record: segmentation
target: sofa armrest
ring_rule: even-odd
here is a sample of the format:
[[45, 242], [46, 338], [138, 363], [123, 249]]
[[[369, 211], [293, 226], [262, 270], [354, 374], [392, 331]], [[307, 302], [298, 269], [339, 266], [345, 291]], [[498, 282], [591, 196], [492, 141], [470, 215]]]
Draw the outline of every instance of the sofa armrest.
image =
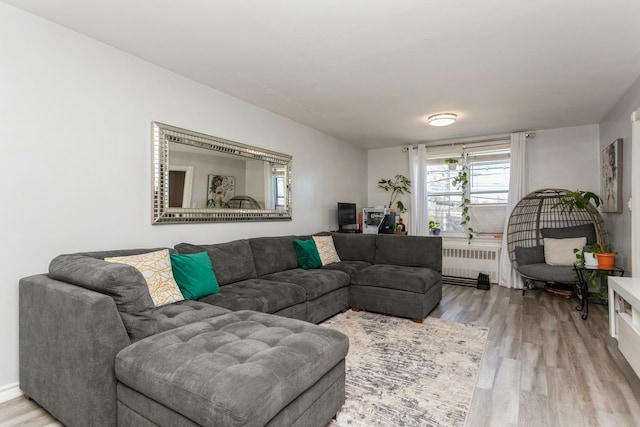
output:
[[75, 426], [107, 426], [116, 425], [116, 382], [114, 371], [116, 354], [131, 343], [113, 300], [109, 296], [80, 287], [51, 279], [45, 275], [37, 275], [21, 279], [19, 286], [19, 369], [20, 387], [28, 395], [66, 425]]

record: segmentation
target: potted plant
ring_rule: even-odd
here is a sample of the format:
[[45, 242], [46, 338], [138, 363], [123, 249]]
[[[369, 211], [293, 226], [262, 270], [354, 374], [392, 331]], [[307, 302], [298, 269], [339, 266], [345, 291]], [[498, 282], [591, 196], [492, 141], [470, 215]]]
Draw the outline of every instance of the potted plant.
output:
[[592, 192], [580, 190], [568, 191], [562, 195], [560, 197], [558, 202], [551, 207], [554, 208], [560, 207], [562, 212], [568, 211], [569, 215], [575, 209], [585, 209], [592, 200], [596, 207], [600, 206], [602, 199], [596, 194]]
[[[582, 253], [577, 249], [574, 250], [579, 265], [588, 270], [588, 274], [585, 278], [589, 281], [592, 289], [596, 291], [592, 302], [606, 304], [608, 300], [608, 288], [606, 278], [613, 273], [615, 256], [618, 254], [612, 251], [610, 246], [594, 243], [586, 247]], [[592, 262], [588, 263], [588, 256], [598, 257], [595, 263]]]
[[596, 243], [595, 244], [589, 245], [584, 249], [583, 254], [584, 266], [587, 267], [593, 268], [598, 266], [598, 260], [596, 256], [597, 249], [600, 245]]
[[431, 220], [428, 225], [429, 225], [430, 234], [437, 236], [440, 234], [441, 229], [438, 222], [437, 224], [435, 221]]
[[613, 270], [615, 258], [617, 253], [612, 251], [609, 245], [603, 246], [597, 243], [590, 245], [598, 260], [598, 269], [605, 270]]
[[[393, 208], [393, 204], [399, 196], [406, 193], [410, 193], [411, 182], [408, 178], [400, 174], [396, 175], [394, 179], [380, 179], [378, 182], [378, 188], [384, 189], [386, 191], [391, 191], [390, 200], [388, 206], [389, 208]], [[400, 213], [406, 212], [406, 209], [402, 201], [398, 200], [396, 203], [397, 208]]]
[[449, 170], [454, 171], [456, 170], [458, 163], [458, 159], [452, 158], [448, 158], [444, 160], [445, 164], [447, 164], [449, 168]]

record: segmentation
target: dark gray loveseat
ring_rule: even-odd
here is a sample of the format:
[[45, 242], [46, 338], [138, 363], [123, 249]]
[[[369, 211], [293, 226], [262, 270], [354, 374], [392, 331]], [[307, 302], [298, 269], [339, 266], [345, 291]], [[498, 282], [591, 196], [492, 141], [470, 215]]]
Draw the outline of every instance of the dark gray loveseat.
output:
[[[318, 340], [331, 349], [328, 355], [317, 351], [311, 341], [303, 347], [312, 352], [304, 357], [315, 360], [324, 370], [310, 374], [301, 365], [296, 395], [289, 395], [274, 381], [271, 406], [258, 411], [236, 407], [237, 401], [230, 401], [220, 410], [214, 385], [201, 391], [200, 385], [208, 381], [209, 370], [195, 368], [187, 374], [165, 368], [159, 375], [159, 383], [136, 377], [135, 372], [143, 371], [154, 377], [158, 367], [171, 364], [170, 352], [163, 351], [163, 343], [188, 338], [201, 341], [206, 334], [221, 333], [217, 328], [244, 330], [258, 322], [262, 328], [275, 328], [300, 337], [319, 336], [325, 333], [306, 323], [270, 316], [257, 318], [258, 312], [317, 323], [349, 307], [353, 307], [421, 320], [437, 305], [441, 297], [441, 238], [407, 236], [332, 234], [341, 261], [316, 270], [299, 269], [291, 241], [308, 236], [265, 237], [211, 245], [178, 244], [174, 250], [185, 253], [207, 251], [222, 291], [195, 301], [185, 301], [155, 308], [143, 278], [133, 267], [103, 261], [104, 257], [143, 253], [152, 249], [84, 253], [59, 256], [51, 262], [49, 274], [27, 277], [20, 281], [20, 385], [23, 391], [64, 423], [70, 425], [134, 425], [142, 423], [197, 425], [224, 421], [224, 417], [241, 413], [245, 420], [257, 418], [258, 425], [323, 425], [344, 403], [344, 359], [347, 345], [342, 334], [336, 332]], [[181, 390], [184, 375], [198, 378], [187, 382], [193, 391], [184, 398], [170, 391]], [[209, 392], [209, 397], [196, 406], [188, 396]], [[233, 382], [241, 382], [246, 369], [237, 364]], [[162, 378], [175, 378], [179, 384], [169, 385]], [[234, 394], [241, 402], [243, 394], [241, 389]], [[159, 352], [148, 358], [149, 349]], [[275, 349], [285, 345], [278, 339]], [[233, 336], [243, 338], [242, 332]]]

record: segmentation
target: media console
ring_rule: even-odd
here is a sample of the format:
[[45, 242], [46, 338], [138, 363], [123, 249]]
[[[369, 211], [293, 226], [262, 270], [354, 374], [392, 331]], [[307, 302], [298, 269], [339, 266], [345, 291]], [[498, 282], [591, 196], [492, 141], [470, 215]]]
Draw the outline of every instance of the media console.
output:
[[640, 376], [640, 278], [633, 278], [615, 277], [613, 276], [608, 278], [609, 294], [609, 319], [610, 335], [618, 340], [618, 347], [630, 365], [638, 376]]

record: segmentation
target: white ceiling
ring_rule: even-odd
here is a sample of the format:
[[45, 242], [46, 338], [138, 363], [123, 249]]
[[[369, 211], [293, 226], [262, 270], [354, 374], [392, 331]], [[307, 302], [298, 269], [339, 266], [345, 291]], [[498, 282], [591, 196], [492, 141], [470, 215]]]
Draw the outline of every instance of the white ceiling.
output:
[[[640, 74], [640, 0], [451, 0], [2, 0], [13, 5], [241, 99], [368, 149], [420, 141], [544, 129], [598, 123]], [[426, 126], [426, 116], [440, 112], [456, 112], [460, 121], [446, 129]]]

